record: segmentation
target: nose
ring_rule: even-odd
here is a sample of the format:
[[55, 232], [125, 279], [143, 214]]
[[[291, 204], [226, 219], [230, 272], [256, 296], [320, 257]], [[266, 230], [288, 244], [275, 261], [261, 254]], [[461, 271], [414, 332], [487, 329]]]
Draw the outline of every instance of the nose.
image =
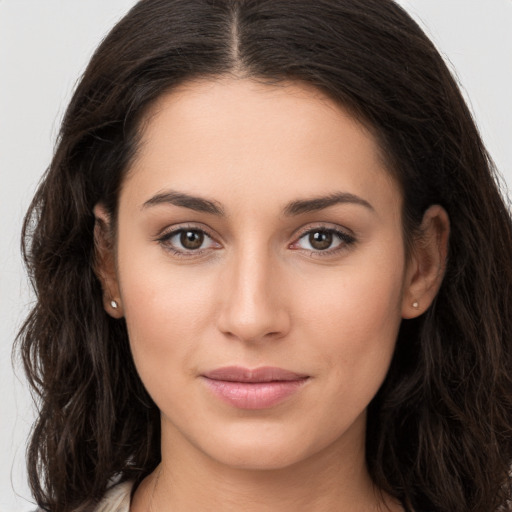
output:
[[218, 328], [225, 335], [246, 342], [256, 342], [271, 339], [278, 339], [284, 337], [290, 329], [290, 316], [285, 303], [285, 293], [282, 286], [282, 279], [277, 264], [266, 250], [259, 251], [247, 249], [238, 255], [224, 271], [220, 285], [221, 301], [220, 313], [218, 317]]

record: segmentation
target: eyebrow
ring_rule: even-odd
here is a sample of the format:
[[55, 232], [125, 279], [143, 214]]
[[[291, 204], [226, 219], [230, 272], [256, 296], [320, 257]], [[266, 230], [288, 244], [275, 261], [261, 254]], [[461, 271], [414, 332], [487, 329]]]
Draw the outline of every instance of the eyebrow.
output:
[[[324, 196], [308, 199], [295, 200], [289, 203], [284, 207], [283, 212], [284, 216], [296, 216], [321, 210], [339, 204], [354, 204], [362, 206], [372, 211], [376, 211], [370, 203], [356, 195], [350, 193], [338, 192]], [[208, 213], [218, 216], [225, 216], [225, 211], [221, 204], [217, 201], [187, 194], [185, 193], [171, 190], [157, 194], [148, 200], [143, 204], [142, 209], [162, 204], [169, 204], [190, 209], [195, 211]]]
[[167, 192], [160, 193], [147, 200], [143, 205], [143, 209], [153, 206], [163, 204], [172, 204], [176, 206], [183, 207], [196, 211], [208, 213], [219, 216], [225, 216], [224, 210], [220, 204], [216, 201], [190, 195], [185, 193], [174, 191], [165, 191]]
[[293, 201], [287, 204], [283, 211], [285, 216], [294, 216], [321, 210], [337, 204], [354, 204], [362, 206], [374, 212], [375, 211], [373, 207], [370, 203], [356, 195], [350, 193], [338, 192], [329, 195], [310, 199], [299, 200]]

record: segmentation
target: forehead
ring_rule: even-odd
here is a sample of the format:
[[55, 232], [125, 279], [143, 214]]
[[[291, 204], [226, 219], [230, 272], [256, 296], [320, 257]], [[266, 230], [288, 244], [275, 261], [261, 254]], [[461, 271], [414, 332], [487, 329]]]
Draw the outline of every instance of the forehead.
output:
[[376, 202], [399, 201], [398, 188], [383, 163], [379, 146], [371, 133], [345, 110], [313, 86], [296, 82], [268, 85], [245, 79], [226, 78], [213, 81], [203, 80], [187, 83], [161, 96], [151, 108], [142, 124], [142, 141], [123, 188], [129, 189], [141, 198], [166, 187], [220, 198], [230, 193], [246, 204], [263, 199], [283, 203], [298, 196], [330, 193], [336, 187], [350, 193], [364, 194]]

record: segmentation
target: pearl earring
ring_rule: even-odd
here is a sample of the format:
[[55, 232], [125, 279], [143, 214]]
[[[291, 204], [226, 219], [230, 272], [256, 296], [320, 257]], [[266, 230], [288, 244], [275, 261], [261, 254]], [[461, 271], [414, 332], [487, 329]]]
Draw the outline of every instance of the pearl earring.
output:
[[113, 299], [110, 303], [110, 304], [113, 309], [117, 309], [118, 307], [118, 303], [114, 300]]
[[419, 308], [419, 304], [418, 301], [414, 301], [416, 302], [413, 302], [412, 307], [415, 307], [413, 308], [417, 309]]

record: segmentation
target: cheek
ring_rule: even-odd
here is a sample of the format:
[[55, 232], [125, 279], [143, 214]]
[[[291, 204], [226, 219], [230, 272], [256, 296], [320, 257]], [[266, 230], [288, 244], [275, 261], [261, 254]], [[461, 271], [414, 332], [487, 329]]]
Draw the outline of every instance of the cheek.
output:
[[177, 369], [192, 369], [194, 361], [194, 354], [197, 350], [206, 324], [211, 317], [212, 291], [216, 287], [209, 285], [207, 275], [198, 275], [198, 271], [193, 272], [185, 266], [181, 267], [170, 264], [164, 253], [158, 254], [156, 258], [148, 260], [147, 254], [138, 255], [132, 244], [129, 257], [119, 258], [118, 264], [121, 295], [133, 357], [141, 378], [150, 390], [157, 375], [166, 375], [164, 381], [168, 383], [179, 376]]
[[333, 384], [339, 386], [344, 392], [349, 387], [368, 394], [370, 399], [379, 387], [386, 374], [392, 357], [401, 320], [401, 312], [403, 277], [403, 267], [399, 254], [394, 262], [392, 258], [388, 261], [372, 259], [372, 264], [356, 265], [343, 267], [311, 286], [311, 280], [304, 280], [294, 294], [297, 298], [296, 309], [301, 311], [302, 325], [298, 328], [307, 333], [307, 339], [314, 339], [317, 352], [321, 359], [321, 363], [331, 367]]
[[[287, 290], [278, 301], [291, 317], [291, 328], [283, 357], [290, 358], [309, 371], [321, 375], [327, 392], [323, 400], [325, 412], [343, 402], [348, 409], [358, 412], [364, 409], [378, 389], [388, 369], [401, 319], [401, 300], [403, 280], [403, 263], [400, 251], [387, 250], [369, 251], [338, 266], [304, 265], [284, 267], [277, 281], [279, 290]], [[216, 330], [215, 318], [226, 290], [221, 278], [224, 274], [214, 265], [192, 265], [171, 263], [165, 253], [153, 250], [151, 257], [134, 242], [120, 238], [118, 265], [122, 299], [134, 361], [143, 381], [158, 404], [171, 400], [173, 408], [180, 395], [167, 396], [168, 387], [178, 390], [186, 388], [187, 379], [193, 375], [199, 361], [215, 361], [218, 342], [223, 342]]]

